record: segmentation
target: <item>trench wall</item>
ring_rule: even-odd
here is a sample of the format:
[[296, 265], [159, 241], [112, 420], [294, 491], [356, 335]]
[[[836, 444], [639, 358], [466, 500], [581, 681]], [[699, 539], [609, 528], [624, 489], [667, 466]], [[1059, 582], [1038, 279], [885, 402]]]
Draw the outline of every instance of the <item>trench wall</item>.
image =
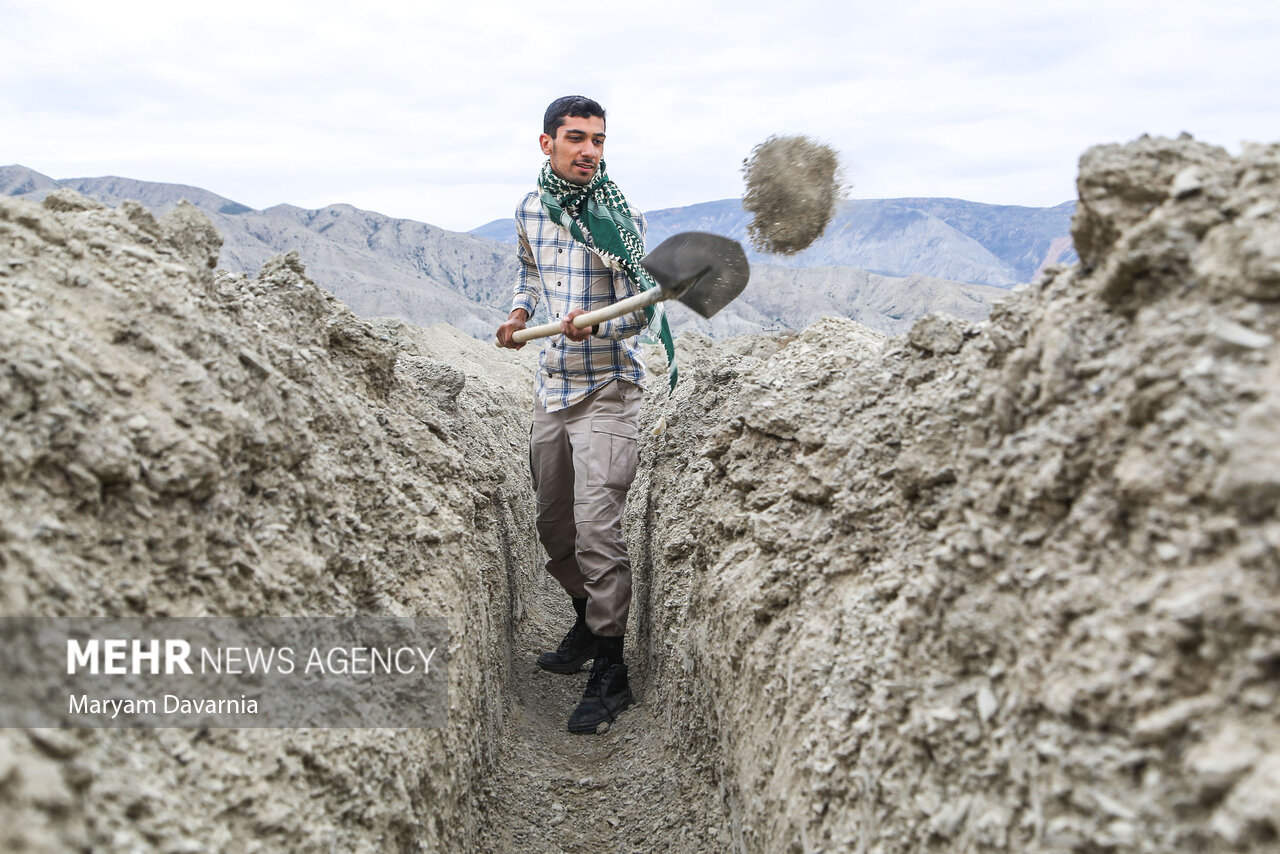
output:
[[826, 320], [793, 337], [721, 343], [682, 337], [682, 384], [671, 401], [654, 400], [646, 418], [666, 415], [667, 431], [647, 440], [628, 530], [646, 568], [637, 631], [647, 642], [648, 696], [667, 707], [673, 745], [716, 764], [739, 851], [1271, 851], [1280, 832], [1280, 516], [1280, 146], [1249, 146], [1240, 157], [1190, 139], [1146, 139], [1092, 149], [1082, 157], [1074, 237], [1082, 262], [1050, 270], [976, 325], [939, 317], [921, 319], [907, 336], [882, 341], [849, 321]]
[[464, 850], [478, 820], [474, 790], [490, 766], [508, 670], [512, 618], [536, 560], [523, 434], [529, 367], [443, 326], [428, 332], [398, 323], [360, 320], [309, 281], [296, 254], [272, 259], [256, 279], [212, 273], [220, 240], [204, 217], [186, 204], [158, 220], [134, 202], [112, 210], [63, 190], [39, 204], [0, 200], [0, 616], [256, 616], [333, 615], [444, 616], [450, 623], [449, 726], [419, 730], [61, 729], [0, 731], [0, 848], [11, 851]]

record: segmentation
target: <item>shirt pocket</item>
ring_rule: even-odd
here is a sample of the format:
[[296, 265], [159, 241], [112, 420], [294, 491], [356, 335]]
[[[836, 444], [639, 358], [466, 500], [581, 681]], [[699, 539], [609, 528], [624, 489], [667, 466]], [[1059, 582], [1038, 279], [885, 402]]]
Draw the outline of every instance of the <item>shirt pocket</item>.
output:
[[588, 486], [601, 486], [617, 489], [627, 489], [635, 477], [638, 457], [638, 431], [636, 425], [628, 421], [600, 418], [592, 421], [588, 460]]
[[[545, 276], [560, 276], [562, 279], [565, 266], [563, 244], [556, 240], [547, 240], [538, 244], [537, 253], [537, 263], [540, 273]], [[545, 283], [554, 286], [554, 281]]]

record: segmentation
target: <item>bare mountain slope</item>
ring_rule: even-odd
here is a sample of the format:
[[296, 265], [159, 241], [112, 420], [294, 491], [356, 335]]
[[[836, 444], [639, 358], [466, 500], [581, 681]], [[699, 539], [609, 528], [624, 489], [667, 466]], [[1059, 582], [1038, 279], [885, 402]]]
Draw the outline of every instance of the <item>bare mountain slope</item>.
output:
[[[1030, 282], [1048, 263], [1072, 263], [1076, 257], [1070, 245], [1069, 227], [1074, 201], [1050, 208], [992, 205], [945, 198], [855, 199], [841, 203], [825, 234], [808, 249], [789, 258], [748, 251], [751, 262], [795, 267], [850, 266], [892, 277], [921, 275], [961, 282], [1002, 286]], [[709, 231], [747, 243], [747, 227], [750, 217], [739, 201], [731, 199], [647, 212], [651, 245], [678, 231]], [[510, 243], [514, 238], [509, 221], [495, 221], [471, 232]]]
[[[159, 213], [167, 212], [184, 199], [209, 214], [235, 214], [251, 210], [249, 207], [201, 188], [189, 185], [143, 181], [115, 176], [75, 178], [55, 182], [57, 187], [66, 187], [115, 208], [127, 200], [134, 200]], [[34, 193], [31, 200], [39, 200], [42, 196]], [[43, 187], [47, 191], [54, 187]]]
[[67, 187], [115, 207], [126, 199], [134, 199], [161, 213], [185, 198], [205, 212], [225, 239], [220, 262], [226, 270], [254, 275], [269, 258], [286, 251], [300, 251], [308, 260], [310, 275], [362, 316], [397, 316], [423, 324], [447, 322], [477, 337], [487, 337], [506, 315], [506, 294], [514, 264], [511, 250], [481, 239], [408, 220], [399, 220], [340, 204], [312, 212], [284, 204], [258, 211], [199, 188], [114, 177], [68, 179], [56, 182], [22, 167], [5, 167], [0, 170], [0, 193], [38, 200], [55, 187]]
[[14, 165], [0, 167], [0, 196], [39, 194], [36, 198], [42, 198], [44, 194], [59, 187], [58, 182], [36, 171], [14, 163]]
[[[313, 211], [283, 204], [259, 211], [199, 188], [114, 177], [54, 180], [21, 166], [0, 167], [0, 193], [38, 200], [56, 186], [69, 187], [115, 207], [130, 197], [164, 213], [185, 197], [208, 215], [224, 238], [220, 262], [226, 270], [254, 275], [269, 258], [284, 251], [297, 251], [308, 260], [309, 275], [362, 316], [396, 316], [418, 324], [446, 322], [477, 338], [488, 339], [507, 313], [517, 263], [512, 241], [499, 242], [337, 204]], [[902, 332], [913, 319], [931, 311], [950, 311], [967, 320], [985, 316], [997, 291], [923, 275], [883, 276], [831, 261], [827, 268], [775, 267], [776, 258], [768, 255], [753, 265], [754, 284], [742, 298], [709, 322], [681, 308], [669, 314], [676, 330], [693, 329], [718, 337], [783, 328], [798, 329], [826, 314], [856, 318], [871, 328], [886, 332]], [[985, 249], [969, 239], [966, 250], [978, 261], [965, 261], [951, 238], [935, 241], [952, 253], [932, 264], [963, 279], [984, 263]], [[922, 230], [915, 241], [901, 244], [897, 252], [931, 239], [929, 233], [951, 231], [941, 220], [913, 212], [906, 213]], [[651, 246], [666, 235], [659, 228], [652, 233]], [[501, 225], [505, 237], [514, 233], [510, 220]]]
[[962, 284], [918, 275], [904, 278], [887, 277], [848, 267], [791, 268], [758, 264], [752, 266], [751, 283], [744, 294], [709, 321], [685, 309], [675, 308], [670, 313], [677, 331], [698, 331], [717, 339], [744, 333], [802, 329], [825, 316], [848, 317], [877, 332], [893, 334], [905, 332], [916, 319], [931, 312], [944, 312], [961, 319], [977, 321], [986, 317], [994, 303], [1007, 296], [1008, 291], [990, 286]]
[[1072, 246], [1069, 227], [1076, 207], [1074, 200], [1052, 207], [1042, 208], [990, 205], [946, 198], [907, 198], [893, 201], [937, 218], [979, 243], [1013, 268], [1020, 282], [1031, 282], [1045, 266], [1056, 263], [1069, 264], [1079, 259]]

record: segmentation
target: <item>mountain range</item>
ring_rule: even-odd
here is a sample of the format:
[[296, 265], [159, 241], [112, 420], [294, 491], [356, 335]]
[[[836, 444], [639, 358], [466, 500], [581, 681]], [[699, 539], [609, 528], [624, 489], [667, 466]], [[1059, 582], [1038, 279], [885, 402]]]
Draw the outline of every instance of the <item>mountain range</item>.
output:
[[[752, 282], [745, 293], [713, 319], [705, 320], [680, 307], [668, 313], [676, 332], [692, 328], [715, 337], [785, 328], [800, 329], [827, 314], [850, 317], [887, 334], [905, 331], [914, 319], [935, 310], [972, 320], [984, 317], [1005, 286], [1029, 280], [1044, 263], [1074, 259], [1067, 231], [1072, 204], [1043, 209], [985, 205], [948, 199], [846, 201], [824, 237], [808, 250], [788, 259], [752, 252]], [[20, 165], [0, 167], [0, 194], [39, 199], [54, 189], [69, 188], [110, 205], [132, 198], [161, 214], [185, 198], [208, 215], [224, 238], [219, 267], [253, 276], [270, 256], [297, 249], [313, 279], [363, 316], [397, 316], [423, 326], [443, 321], [477, 338], [489, 338], [507, 313], [517, 263], [511, 220], [501, 220], [463, 234], [338, 203], [314, 210], [283, 204], [258, 210], [198, 187], [113, 177], [54, 179]], [[650, 247], [680, 230], [714, 231], [743, 241], [748, 218], [737, 201], [727, 200], [648, 213]]]
[[[766, 264], [790, 267], [848, 266], [891, 277], [921, 275], [961, 282], [1005, 287], [1032, 281], [1041, 269], [1051, 263], [1071, 263], [1077, 259], [1068, 234], [1076, 202], [1072, 201], [1046, 208], [993, 205], [946, 198], [854, 199], [842, 202], [823, 235], [809, 248], [790, 257], [760, 253], [749, 248], [748, 227], [752, 215], [743, 209], [740, 200], [729, 199], [647, 212], [649, 246], [681, 231], [707, 231], [743, 242], [752, 264]], [[493, 221], [469, 232], [475, 235], [515, 243], [511, 219]]]
[[399, 316], [423, 326], [445, 321], [475, 337], [487, 337], [506, 314], [506, 292], [515, 262], [513, 249], [482, 238], [452, 232], [412, 220], [395, 219], [347, 205], [332, 205], [315, 211], [281, 204], [260, 211], [197, 187], [113, 177], [56, 180], [22, 166], [0, 167], [0, 193], [37, 199], [62, 186], [113, 206], [132, 198], [161, 214], [185, 198], [208, 215], [224, 239], [218, 266], [255, 277], [265, 260], [295, 248], [300, 254], [311, 277], [362, 316]]

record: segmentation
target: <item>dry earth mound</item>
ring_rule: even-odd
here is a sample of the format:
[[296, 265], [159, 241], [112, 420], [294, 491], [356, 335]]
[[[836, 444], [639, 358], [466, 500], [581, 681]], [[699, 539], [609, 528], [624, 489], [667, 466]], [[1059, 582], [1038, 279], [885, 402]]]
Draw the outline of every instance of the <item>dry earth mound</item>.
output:
[[882, 347], [848, 321], [818, 323], [790, 342], [758, 340], [720, 348], [685, 338], [684, 380], [665, 411], [670, 427], [648, 445], [629, 530], [647, 571], [638, 631], [648, 642], [650, 676], [682, 747], [692, 755], [717, 754], [736, 845], [745, 851], [1274, 851], [1280, 832], [1280, 290], [1280, 146], [1248, 147], [1240, 158], [1192, 140], [1144, 140], [1092, 149], [1082, 158], [1074, 236], [1082, 263], [1049, 271], [978, 324], [931, 316]]
[[212, 272], [220, 240], [202, 214], [185, 204], [157, 219], [135, 202], [113, 210], [63, 189], [36, 203], [0, 200], [0, 616], [442, 615], [451, 621], [450, 727], [412, 730], [0, 730], [0, 848], [7, 851], [460, 850], [477, 828], [475, 783], [494, 757], [490, 736], [500, 721], [517, 592], [535, 561], [527, 471], [519, 465], [527, 439], [520, 426], [530, 374], [519, 362], [455, 332], [360, 320], [307, 279], [296, 254], [274, 258], [255, 279]]

